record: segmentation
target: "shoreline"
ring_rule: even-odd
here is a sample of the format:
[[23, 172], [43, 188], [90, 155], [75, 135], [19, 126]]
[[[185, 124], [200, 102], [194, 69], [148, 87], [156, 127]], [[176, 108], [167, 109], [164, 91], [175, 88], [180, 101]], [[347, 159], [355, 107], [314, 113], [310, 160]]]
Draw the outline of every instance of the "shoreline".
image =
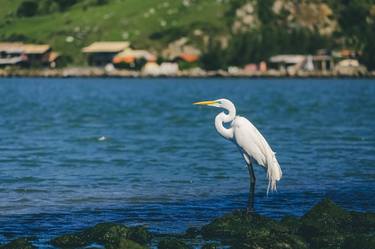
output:
[[53, 78], [302, 78], [320, 78], [325, 79], [344, 78], [375, 79], [375, 71], [369, 72], [363, 75], [347, 74], [340, 74], [333, 72], [299, 72], [295, 74], [289, 74], [285, 72], [275, 71], [244, 73], [230, 73], [224, 70], [210, 71], [195, 70], [185, 71], [180, 71], [176, 73], [163, 75], [150, 75], [139, 71], [119, 70], [115, 70], [107, 71], [103, 68], [86, 68], [70, 67], [72, 68], [52, 69], [0, 69], [0, 78], [23, 77], [28, 78], [26, 77]]
[[[234, 249], [312, 249], [366, 249], [375, 248], [375, 213], [350, 211], [342, 208], [326, 197], [300, 217], [292, 216], [284, 216], [280, 221], [254, 213], [246, 213], [245, 211], [237, 210], [216, 218], [209, 223], [199, 227], [190, 227], [185, 232], [177, 234], [162, 234], [150, 232], [146, 226], [137, 226], [129, 227], [123, 224], [113, 223], [102, 223], [71, 233], [62, 232], [57, 236], [45, 241], [42, 246], [57, 248], [92, 248], [125, 249], [215, 249], [229, 248]], [[19, 235], [6, 244], [0, 245], [0, 249], [31, 249], [38, 248], [33, 244], [38, 243], [38, 238]]]

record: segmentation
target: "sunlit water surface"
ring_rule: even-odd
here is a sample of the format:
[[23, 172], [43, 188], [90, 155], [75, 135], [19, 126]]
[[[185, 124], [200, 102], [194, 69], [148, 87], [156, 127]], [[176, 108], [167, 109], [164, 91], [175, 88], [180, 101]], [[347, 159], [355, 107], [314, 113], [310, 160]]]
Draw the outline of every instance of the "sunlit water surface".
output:
[[375, 82], [371, 80], [316, 80], [188, 79], [2, 79], [0, 84], [0, 243], [19, 236], [38, 236], [40, 245], [55, 235], [79, 229], [105, 221], [113, 221], [130, 225], [144, 224], [155, 232], [181, 232], [190, 226], [199, 226], [224, 213], [245, 207], [248, 193], [248, 175], [242, 158], [233, 144], [220, 137], [213, 128], [214, 117], [220, 111], [214, 108], [193, 106], [191, 102], [227, 97], [235, 103], [239, 114], [248, 117], [265, 136], [276, 152], [284, 173], [277, 192], [266, 196], [266, 183], [264, 171], [257, 166], [256, 209], [259, 213], [276, 218], [286, 215], [301, 215], [326, 195], [348, 210], [375, 211]]

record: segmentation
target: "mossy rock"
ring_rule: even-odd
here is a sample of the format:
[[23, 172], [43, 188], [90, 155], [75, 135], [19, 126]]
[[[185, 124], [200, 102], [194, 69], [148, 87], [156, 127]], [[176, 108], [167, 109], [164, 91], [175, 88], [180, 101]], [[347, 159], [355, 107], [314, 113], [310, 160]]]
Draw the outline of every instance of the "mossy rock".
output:
[[183, 241], [175, 238], [167, 238], [161, 240], [158, 245], [158, 249], [192, 249], [192, 247], [187, 244]]
[[345, 238], [346, 237], [342, 234], [336, 233], [338, 234], [329, 234], [316, 237], [309, 238], [310, 248], [315, 249], [341, 249], [343, 245]]
[[56, 238], [51, 241], [51, 244], [57, 247], [66, 248], [70, 248], [84, 246], [90, 243], [88, 242], [86, 238], [83, 238], [79, 235], [81, 234], [70, 234], [66, 235], [63, 235]]
[[113, 244], [108, 245], [104, 248], [109, 249], [145, 249], [148, 248], [144, 246], [139, 244], [138, 243], [131, 240], [120, 239], [119, 241]]
[[367, 213], [355, 212], [351, 212], [352, 220], [352, 231], [356, 233], [375, 233], [375, 213], [365, 212]]
[[123, 225], [116, 224], [112, 223], [102, 223], [95, 226], [73, 234], [63, 235], [51, 240], [51, 244], [57, 247], [62, 248], [72, 248], [86, 246], [93, 243], [103, 244], [107, 247], [118, 247], [120, 243], [128, 245], [131, 242], [123, 242], [127, 240], [132, 240], [134, 241], [133, 245], [146, 244], [151, 239], [151, 235], [145, 228], [141, 227], [129, 228]]
[[280, 222], [280, 224], [288, 228], [288, 230], [292, 233], [296, 233], [299, 229], [301, 225], [301, 222], [299, 218], [294, 216], [284, 216]]
[[152, 237], [152, 236], [147, 230], [147, 229], [141, 226], [137, 226], [139, 227], [131, 227], [127, 238], [130, 240], [134, 241], [142, 245], [145, 245], [151, 241]]
[[329, 199], [325, 199], [316, 205], [301, 218], [302, 225], [299, 229], [298, 233], [307, 239], [312, 237], [325, 236], [331, 234], [343, 233], [351, 227], [352, 216], [346, 211], [338, 206], [332, 201]]
[[216, 243], [206, 243], [208, 244], [204, 244], [201, 249], [219, 249], [219, 245]]
[[344, 242], [343, 243], [342, 249], [359, 249], [357, 248], [366, 249], [374, 249], [375, 247], [375, 234], [368, 235], [358, 234], [356, 235], [351, 235], [346, 237]]
[[4, 245], [2, 245], [1, 244], [0, 249], [36, 249], [36, 247], [32, 245], [31, 241], [30, 243], [30, 238], [18, 238]]
[[200, 235], [200, 230], [198, 228], [192, 227], [190, 228], [188, 228], [183, 236], [184, 238], [188, 238], [192, 239], [195, 238]]
[[101, 223], [91, 228], [87, 229], [82, 232], [83, 235], [89, 239], [89, 242], [93, 242], [105, 244], [112, 244], [116, 243], [121, 239], [127, 239], [128, 235], [130, 229], [127, 227], [123, 225], [116, 224], [110, 223]]
[[263, 231], [258, 231], [258, 233], [255, 229], [250, 231], [246, 237], [239, 240], [232, 241], [231, 244], [233, 249], [262, 249], [260, 248], [267, 249], [307, 249], [308, 247], [307, 243], [300, 237], [292, 234], [282, 233], [278, 233], [274, 231], [268, 231], [263, 229]]
[[235, 212], [216, 219], [209, 224], [202, 227], [201, 232], [205, 239], [227, 239], [231, 240], [240, 238], [245, 237], [247, 233], [253, 231], [256, 233], [265, 233], [269, 234], [271, 231], [280, 232], [286, 232], [287, 228], [268, 218], [255, 214], [247, 214], [244, 212]]

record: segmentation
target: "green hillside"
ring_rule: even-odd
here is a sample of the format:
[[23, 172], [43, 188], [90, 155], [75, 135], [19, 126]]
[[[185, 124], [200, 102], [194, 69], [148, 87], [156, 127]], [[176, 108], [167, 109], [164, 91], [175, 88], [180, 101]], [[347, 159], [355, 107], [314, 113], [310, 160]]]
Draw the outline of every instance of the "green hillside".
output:
[[[30, 17], [17, 17], [17, 8], [23, 0], [0, 0], [1, 7], [0, 14], [0, 32], [2, 40], [22, 40], [36, 42], [49, 42], [54, 49], [72, 57], [75, 62], [81, 62], [81, 57], [78, 51], [84, 46], [94, 41], [101, 40], [130, 40], [135, 47], [142, 48], [151, 48], [159, 50], [169, 41], [189, 33], [190, 29], [200, 26], [225, 32], [225, 26], [221, 17], [226, 7], [214, 0], [206, 0], [198, 5], [183, 6], [182, 1], [168, 0], [159, 1], [151, 0], [113, 0], [101, 5], [96, 5], [94, 1], [81, 1], [64, 11], [60, 11], [44, 14], [40, 14]], [[67, 42], [67, 37], [74, 37], [74, 42]], [[158, 39], [152, 39], [153, 35]]]
[[129, 40], [135, 48], [144, 48], [159, 52], [171, 42], [186, 36], [192, 45], [200, 49], [203, 53], [202, 61], [207, 68], [218, 68], [233, 65], [242, 65], [251, 61], [257, 62], [277, 53], [311, 53], [319, 49], [337, 49], [348, 48], [363, 52], [361, 58], [370, 68], [374, 68], [375, 0], [325, 0], [299, 1], [285, 0], [116, 0], [0, 0], [0, 40], [50, 43], [54, 49], [60, 52], [74, 64], [85, 63], [79, 49], [94, 41], [105, 40]]

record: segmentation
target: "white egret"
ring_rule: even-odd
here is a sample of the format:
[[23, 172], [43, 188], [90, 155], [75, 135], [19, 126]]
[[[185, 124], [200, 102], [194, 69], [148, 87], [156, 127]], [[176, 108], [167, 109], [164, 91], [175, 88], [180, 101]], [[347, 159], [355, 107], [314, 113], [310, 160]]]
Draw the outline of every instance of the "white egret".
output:
[[[238, 147], [244, 158], [247, 165], [250, 178], [250, 186], [248, 204], [248, 211], [251, 212], [254, 210], [254, 195], [256, 178], [254, 173], [253, 164], [254, 162], [263, 167], [267, 171], [268, 185], [267, 192], [276, 190], [276, 182], [280, 180], [282, 176], [282, 172], [279, 164], [276, 158], [275, 153], [262, 135], [252, 123], [247, 119], [240, 116], [236, 116], [236, 110], [234, 105], [229, 99], [220, 99], [212, 101], [205, 101], [193, 103], [196, 105], [206, 105], [225, 109], [228, 113], [222, 112], [217, 115], [215, 119], [215, 127], [218, 133], [226, 139], [230, 140]], [[232, 122], [229, 128], [224, 127], [223, 123], [227, 123]]]

